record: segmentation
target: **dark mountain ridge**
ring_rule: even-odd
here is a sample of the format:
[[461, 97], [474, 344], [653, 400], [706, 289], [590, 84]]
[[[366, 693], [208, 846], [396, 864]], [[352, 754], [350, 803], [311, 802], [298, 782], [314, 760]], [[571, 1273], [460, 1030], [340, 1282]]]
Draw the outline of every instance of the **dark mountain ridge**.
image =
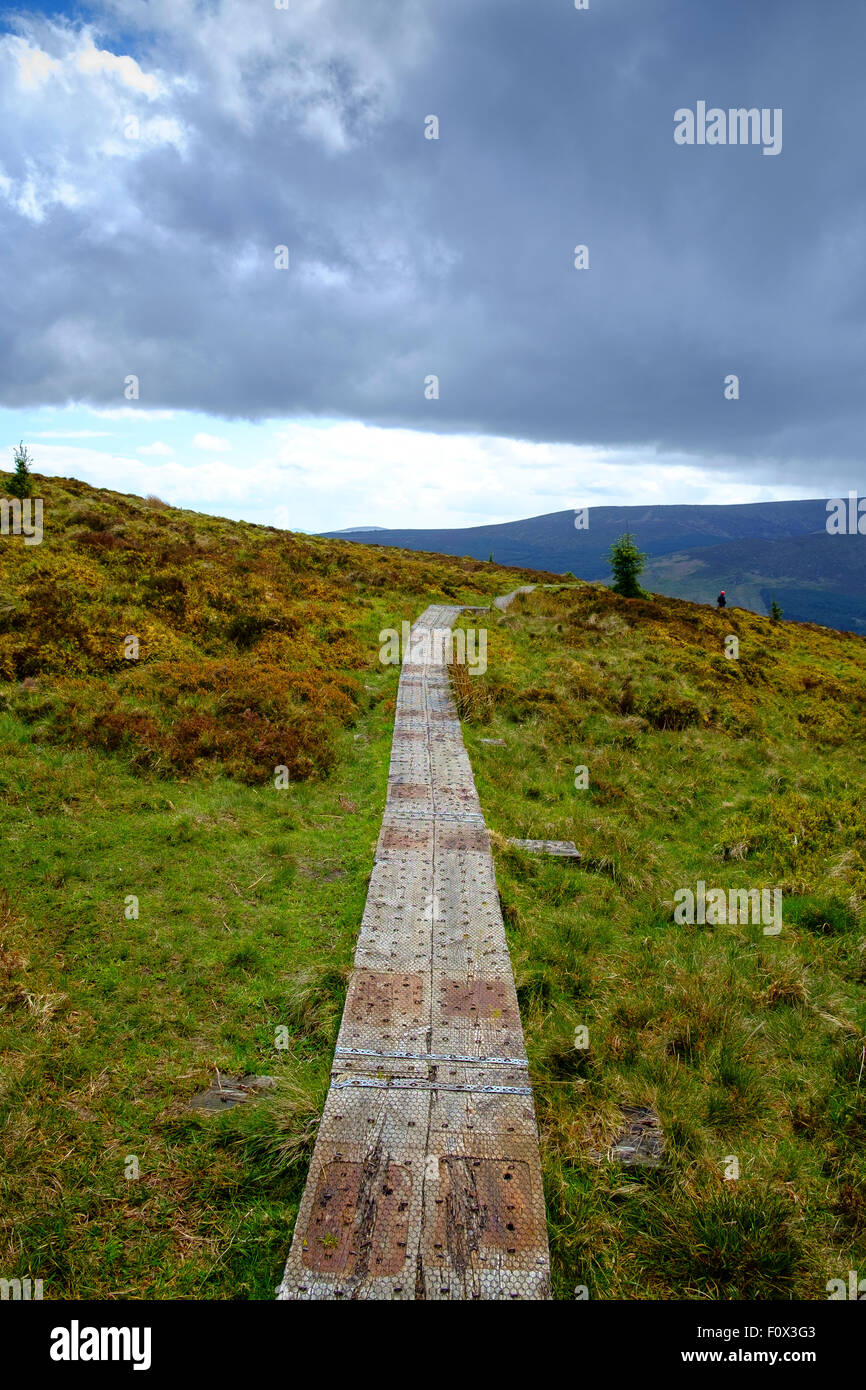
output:
[[[775, 597], [790, 618], [866, 633], [866, 537], [827, 534], [827, 503], [823, 498], [724, 505], [652, 505], [589, 508], [586, 529], [576, 529], [574, 509], [509, 522], [468, 528], [351, 530], [352, 541], [486, 559], [492, 554], [498, 563], [574, 574], [580, 578], [601, 582], [610, 578], [607, 554], [612, 541], [629, 530], [650, 560], [644, 580], [654, 592], [711, 603], [721, 587], [726, 589], [730, 603], [767, 613]], [[347, 532], [327, 532], [327, 536], [346, 537]]]

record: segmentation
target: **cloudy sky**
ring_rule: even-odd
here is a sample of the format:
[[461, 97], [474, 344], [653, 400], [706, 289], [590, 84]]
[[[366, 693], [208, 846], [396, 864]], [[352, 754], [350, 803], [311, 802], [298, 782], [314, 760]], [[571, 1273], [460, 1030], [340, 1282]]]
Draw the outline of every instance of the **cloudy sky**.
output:
[[[584, 10], [562, 0], [284, 0], [103, 0], [85, 5], [35, 3], [0, 13], [0, 449], [26, 438], [40, 470], [236, 517], [311, 530], [354, 525], [471, 525], [588, 504], [752, 500], [841, 494], [864, 485], [866, 236], [866, 87], [862, 80], [866, 8], [843, 0], [591, 0]], [[706, 107], [782, 110], [782, 151], [768, 158], [759, 145], [676, 144], [675, 111]], [[588, 247], [588, 268], [575, 269], [575, 246]], [[739, 399], [725, 398], [729, 375], [739, 377]]]

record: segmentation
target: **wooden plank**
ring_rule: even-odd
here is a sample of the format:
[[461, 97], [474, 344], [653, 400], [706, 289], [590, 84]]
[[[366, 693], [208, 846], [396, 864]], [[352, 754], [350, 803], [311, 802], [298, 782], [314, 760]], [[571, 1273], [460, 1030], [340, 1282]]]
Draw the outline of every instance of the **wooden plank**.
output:
[[451, 694], [440, 638], [461, 610], [437, 605], [427, 610], [413, 627], [413, 649], [400, 674], [386, 807], [337, 1045], [328, 1096], [278, 1298], [282, 1300], [549, 1299], [549, 1261], [537, 1129], [521, 1025], [487, 832]]

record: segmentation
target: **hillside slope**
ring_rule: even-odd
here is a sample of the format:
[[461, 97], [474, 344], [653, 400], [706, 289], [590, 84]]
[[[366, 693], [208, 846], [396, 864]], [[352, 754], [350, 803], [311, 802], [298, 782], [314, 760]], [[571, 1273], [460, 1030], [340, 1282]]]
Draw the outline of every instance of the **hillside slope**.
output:
[[[129, 752], [136, 767], [185, 774], [209, 766], [253, 783], [265, 781], [279, 763], [294, 779], [324, 773], [334, 764], [333, 737], [337, 729], [348, 727], [367, 703], [362, 674], [378, 651], [378, 632], [412, 620], [428, 601], [457, 601], [514, 587], [516, 574], [467, 561], [395, 554], [167, 508], [161, 503], [97, 490], [75, 480], [38, 479], [36, 485], [44, 501], [44, 541], [28, 547], [20, 537], [4, 537], [0, 546], [0, 678], [11, 682], [4, 705], [34, 727], [41, 739]], [[136, 658], [127, 657], [129, 636], [137, 639]]]
[[711, 604], [722, 587], [731, 602], [767, 614], [775, 597], [788, 620], [810, 622], [866, 634], [866, 547], [861, 536], [836, 536], [822, 532], [805, 536], [762, 541], [757, 548], [753, 541], [741, 540], [672, 553], [649, 562], [642, 581], [652, 591]]
[[[272, 1298], [288, 1247], [327, 1079], [385, 797], [398, 666], [381, 664], [379, 632], [413, 621], [431, 601], [480, 602], [531, 577], [475, 563], [383, 552], [206, 517], [65, 480], [36, 480], [45, 502], [45, 540], [28, 548], [20, 537], [0, 538], [0, 831], [5, 849], [0, 901], [0, 1264], [4, 1277], [43, 1278], [45, 1298]], [[274, 1075], [281, 1083], [275, 1096], [211, 1116], [188, 1107], [220, 1077]], [[139, 637], [138, 661], [125, 659], [126, 637]]]
[[[47, 511], [43, 545], [0, 540], [0, 829], [7, 849], [0, 907], [0, 1230], [4, 1277], [43, 1277], [46, 1298], [271, 1298], [288, 1248], [324, 1095], [385, 797], [398, 670], [379, 661], [379, 636], [438, 600], [477, 603], [545, 575], [302, 536], [195, 515], [65, 480], [39, 480]], [[861, 1266], [866, 1227], [866, 1090], [857, 1080], [866, 1030], [862, 816], [866, 779], [857, 749], [866, 711], [866, 640], [664, 598], [630, 602], [597, 585], [547, 587], [486, 616], [487, 673], [452, 672], [467, 745], [497, 858], [497, 874], [538, 1106], [556, 1296], [568, 1299], [582, 1283], [594, 1298], [824, 1298], [827, 1278]], [[672, 921], [673, 893], [695, 881], [782, 891], [785, 928], [775, 939], [756, 926], [679, 926]], [[602, 1159], [622, 1104], [655, 1105], [669, 1142], [663, 1168], [626, 1172]], [[215, 1079], [253, 1073], [278, 1079], [275, 1095], [207, 1118], [188, 1106]], [[513, 838], [575, 840], [581, 866], [539, 862], [506, 844]], [[123, 656], [130, 634], [141, 642], [137, 663]], [[741, 641], [738, 661], [724, 656], [731, 632]], [[736, 1183], [723, 1175], [730, 1154], [741, 1166]], [[576, 1026], [588, 1026], [589, 1048], [575, 1048]], [[290, 766], [288, 785], [274, 784], [277, 764]]]
[[641, 549], [653, 560], [646, 577], [651, 590], [700, 602], [714, 601], [719, 588], [726, 588], [735, 604], [768, 614], [771, 588], [785, 595], [783, 605], [791, 618], [857, 631], [866, 630], [866, 548], [853, 537], [829, 537], [826, 532], [826, 503], [821, 500], [710, 506], [678, 505], [591, 508], [587, 530], [575, 530], [573, 511], [564, 511], [497, 525], [448, 530], [356, 530], [349, 533], [353, 541], [487, 559], [492, 554], [497, 561], [511, 565], [530, 565], [562, 573], [569, 571], [586, 580], [606, 582], [610, 575], [606, 556], [612, 542], [626, 531], [633, 532]]
[[[455, 671], [466, 740], [487, 824], [494, 830], [497, 872], [540, 1123], [556, 1297], [570, 1299], [581, 1285], [592, 1299], [826, 1299], [828, 1279], [862, 1266], [866, 1226], [866, 1088], [858, 1083], [866, 1038], [866, 864], [862, 832], [866, 771], [856, 750], [866, 717], [866, 640], [731, 610], [722, 614], [674, 599], [626, 600], [597, 585], [520, 596], [491, 632], [489, 672], [477, 681]], [[714, 888], [779, 893], [781, 932], [769, 936], [754, 920], [681, 924], [673, 916], [679, 893]], [[661, 1167], [622, 1169], [605, 1155], [624, 1127], [621, 1106], [650, 1108], [658, 1114], [668, 1147]], [[511, 840], [573, 840], [583, 856], [577, 867], [527, 854]], [[724, 655], [730, 634], [739, 637], [738, 660]]]

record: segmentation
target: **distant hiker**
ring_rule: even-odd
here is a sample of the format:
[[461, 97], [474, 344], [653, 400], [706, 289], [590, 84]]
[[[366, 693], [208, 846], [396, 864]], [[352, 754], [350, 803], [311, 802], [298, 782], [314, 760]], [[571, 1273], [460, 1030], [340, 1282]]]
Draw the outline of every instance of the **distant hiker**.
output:
[[725, 592], [723, 589], [718, 596], [717, 601], [717, 607], [721, 609], [726, 608], [726, 599]]

